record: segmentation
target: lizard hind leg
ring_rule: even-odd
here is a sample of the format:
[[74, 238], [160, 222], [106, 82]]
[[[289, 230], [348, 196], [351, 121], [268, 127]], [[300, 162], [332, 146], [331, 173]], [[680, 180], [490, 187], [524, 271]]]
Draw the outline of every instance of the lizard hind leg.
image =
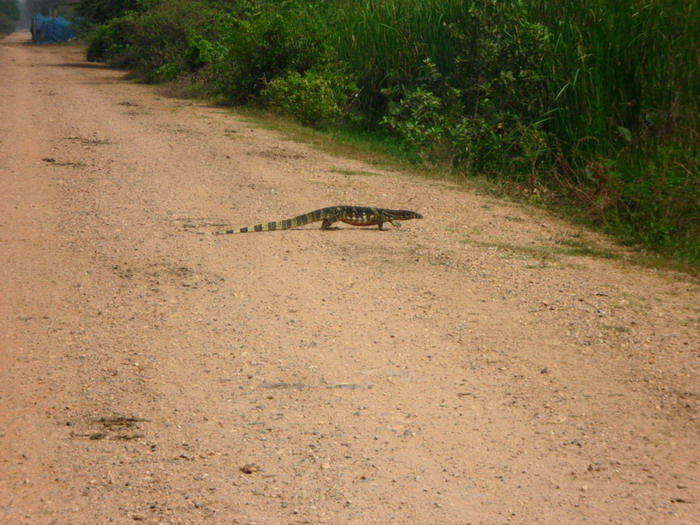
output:
[[326, 230], [331, 229], [332, 224], [337, 221], [337, 217], [334, 217], [324, 218], [321, 227], [322, 230]]

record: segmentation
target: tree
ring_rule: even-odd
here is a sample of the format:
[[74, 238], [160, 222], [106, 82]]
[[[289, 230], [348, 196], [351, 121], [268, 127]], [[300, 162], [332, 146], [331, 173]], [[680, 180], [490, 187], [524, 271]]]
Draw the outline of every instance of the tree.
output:
[[20, 12], [17, 0], [0, 0], [0, 36], [14, 32], [15, 28], [16, 22], [20, 17]]
[[0, 0], [0, 14], [3, 14], [12, 20], [18, 20], [20, 16], [19, 4], [17, 0]]
[[68, 0], [27, 0], [24, 2], [25, 8], [30, 16], [40, 14], [48, 16], [56, 14], [61, 16], [69, 13], [71, 9]]
[[151, 0], [80, 0], [76, 5], [76, 13], [98, 23], [103, 23], [109, 20], [123, 15], [128, 11], [141, 11], [146, 9], [151, 5]]

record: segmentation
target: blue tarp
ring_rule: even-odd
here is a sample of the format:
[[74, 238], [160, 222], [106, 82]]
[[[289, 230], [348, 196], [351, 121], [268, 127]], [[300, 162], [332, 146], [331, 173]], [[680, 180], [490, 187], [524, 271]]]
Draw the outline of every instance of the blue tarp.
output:
[[40, 15], [36, 15], [32, 17], [31, 30], [33, 43], [52, 43], [65, 42], [75, 37], [75, 35], [71, 28], [71, 22], [61, 17], [51, 17]]

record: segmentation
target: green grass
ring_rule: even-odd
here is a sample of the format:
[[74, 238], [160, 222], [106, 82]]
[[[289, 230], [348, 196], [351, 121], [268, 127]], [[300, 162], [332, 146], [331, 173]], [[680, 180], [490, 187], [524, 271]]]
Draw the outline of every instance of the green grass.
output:
[[[536, 74], [545, 81], [546, 91], [527, 95], [541, 100], [542, 117], [556, 162], [530, 174], [543, 185], [552, 185], [560, 200], [556, 205], [577, 205], [588, 222], [629, 243], [657, 251], [691, 266], [700, 266], [700, 232], [698, 203], [700, 199], [698, 147], [700, 140], [700, 82], [695, 39], [700, 22], [698, 1], [634, 2], [537, 0], [518, 3], [530, 17], [520, 23], [541, 23], [551, 32], [550, 48]], [[500, 13], [489, 0], [461, 1], [416, 0], [352, 0], [332, 9], [333, 28], [332, 37], [339, 54], [358, 77], [361, 95], [370, 112], [382, 109], [387, 100], [397, 96], [392, 90], [420, 85], [421, 61], [428, 57], [448, 81], [470, 75], [464, 68], [474, 66], [454, 61], [465, 53], [456, 47], [459, 40], [451, 29], [457, 21], [475, 38], [471, 45], [495, 45], [495, 41], [464, 24], [473, 9]]]
[[[612, 2], [601, 0], [583, 0], [579, 2], [565, 2], [561, 0], [539, 0], [530, 3], [531, 15], [548, 26], [554, 36], [554, 47], [543, 65], [555, 97], [550, 126], [566, 146], [587, 154], [616, 152], [646, 126], [663, 126], [664, 113], [677, 118], [676, 129], [660, 129], [660, 134], [672, 133], [683, 128], [684, 115], [671, 113], [698, 107], [698, 68], [695, 53], [697, 28], [700, 21], [697, 1], [671, 0], [660, 2]], [[697, 122], [697, 115], [688, 115], [690, 124]], [[629, 130], [632, 135], [627, 135], [619, 126]]]
[[[358, 88], [347, 104], [354, 124], [320, 130], [307, 129], [251, 110], [243, 110], [260, 125], [277, 129], [335, 154], [355, 156], [379, 166], [406, 169], [428, 176], [457, 177], [446, 164], [428, 169], [418, 165], [436, 145], [445, 148], [447, 162], [462, 163], [463, 174], [489, 172], [490, 182], [481, 177], [470, 178], [468, 184], [495, 195], [519, 199], [529, 191], [532, 204], [542, 203], [561, 211], [573, 206], [581, 220], [642, 250], [656, 251], [690, 268], [700, 269], [700, 156], [700, 70], [697, 59], [697, 29], [700, 25], [699, 0], [616, 2], [609, 0], [512, 0], [309, 0], [249, 0], [220, 20], [224, 5], [210, 0], [187, 2], [173, 0], [114, 21], [96, 41], [104, 52], [119, 50], [138, 67], [158, 80], [157, 69], [186, 71], [200, 79], [201, 87], [190, 92], [255, 101], [273, 79], [311, 72], [319, 78], [349, 78]], [[401, 140], [378, 125], [385, 116], [397, 119], [394, 131], [414, 131], [419, 141]], [[399, 116], [390, 110], [399, 108], [420, 88], [423, 94]], [[587, 247], [569, 245], [558, 248], [586, 252]], [[110, 46], [111, 38], [125, 46]]]
[[543, 260], [557, 260], [561, 257], [586, 257], [608, 259], [620, 259], [621, 255], [608, 250], [602, 249], [581, 242], [562, 240], [557, 242], [557, 246], [544, 245], [534, 246], [524, 246], [511, 243], [475, 241], [469, 240], [467, 243], [489, 248], [496, 248], [509, 253], [503, 257], [524, 260], [534, 259]]
[[307, 143], [328, 153], [338, 156], [345, 156], [362, 160], [369, 164], [392, 169], [404, 169], [414, 172], [419, 171], [423, 172], [426, 170], [416, 163], [415, 156], [399, 140], [383, 132], [375, 133], [360, 129], [338, 128], [316, 129], [303, 126], [292, 120], [283, 116], [272, 114], [263, 109], [249, 106], [241, 107], [231, 107], [231, 111], [239, 116], [244, 120], [264, 128], [280, 132], [291, 140]]
[[462, 0], [349, 0], [345, 2], [322, 2], [327, 11], [326, 18], [332, 22], [331, 40], [341, 60], [346, 63], [357, 78], [361, 96], [369, 106], [369, 110], [383, 109], [383, 90], [392, 89], [399, 85], [413, 85], [416, 81], [416, 71], [426, 57], [430, 58], [444, 74], [448, 74], [454, 70], [455, 41], [450, 31], [450, 25], [466, 15], [468, 4]]
[[[465, 178], [448, 169], [430, 168], [419, 165], [407, 154], [401, 144], [390, 137], [362, 130], [321, 130], [305, 127], [287, 118], [269, 113], [262, 109], [253, 107], [228, 108], [239, 117], [253, 125], [279, 132], [291, 140], [305, 143], [332, 155], [357, 159], [382, 169], [399, 170], [411, 175], [438, 179], [456, 183], [486, 195], [517, 202], [525, 206], [530, 205], [514, 186], [503, 181], [495, 181], [480, 177]], [[676, 271], [694, 275], [698, 275], [698, 265], [682, 257], [674, 257], [641, 249], [632, 242], [627, 243], [632, 248], [623, 255], [588, 243], [574, 235], [555, 239], [556, 246], [540, 246], [536, 247], [518, 246], [505, 243], [475, 243], [482, 246], [499, 248], [513, 252], [515, 257], [530, 258], [556, 258], [562, 256], [576, 256], [606, 259], [621, 259], [641, 267]], [[597, 229], [580, 210], [551, 203], [545, 206], [554, 213], [586, 228]], [[359, 175], [353, 172], [347, 175]], [[488, 209], [489, 204], [483, 206]]]
[[697, 1], [674, 0], [638, 3], [586, 0], [574, 3], [555, 0], [540, 0], [531, 3], [531, 13], [548, 26], [555, 38], [553, 49], [543, 64], [543, 72], [548, 78], [553, 111], [547, 125], [560, 145], [559, 175], [576, 205], [596, 224], [620, 240], [665, 254], [691, 266], [700, 266], [700, 188], [697, 183], [700, 167], [698, 152], [700, 121], [700, 73], [697, 60], [697, 29], [700, 25], [700, 8]]
[[331, 172], [341, 174], [347, 176], [369, 176], [376, 175], [376, 173], [364, 170], [360, 170], [338, 169], [332, 169]]

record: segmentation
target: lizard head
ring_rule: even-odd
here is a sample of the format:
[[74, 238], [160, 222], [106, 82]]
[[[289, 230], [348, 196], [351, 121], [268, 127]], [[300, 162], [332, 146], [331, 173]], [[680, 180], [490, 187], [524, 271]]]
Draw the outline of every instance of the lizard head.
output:
[[424, 217], [419, 213], [414, 211], [408, 210], [389, 210], [395, 217], [395, 219], [402, 220], [421, 219]]

